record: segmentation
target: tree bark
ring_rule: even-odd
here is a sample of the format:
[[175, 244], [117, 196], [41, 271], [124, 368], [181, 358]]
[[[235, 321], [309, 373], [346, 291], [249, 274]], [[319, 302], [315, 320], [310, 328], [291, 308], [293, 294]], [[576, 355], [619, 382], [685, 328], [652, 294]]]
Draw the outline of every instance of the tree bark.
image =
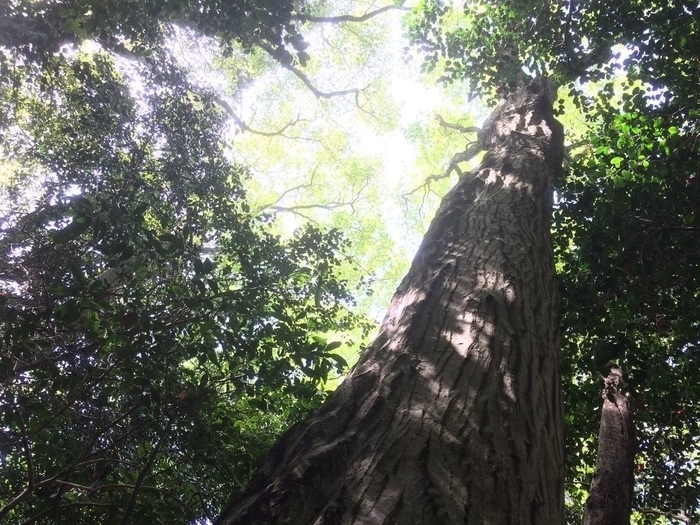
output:
[[556, 90], [548, 79], [540, 78], [501, 104], [486, 122], [479, 138], [487, 154], [479, 168], [463, 177], [445, 197], [406, 276], [398, 288], [377, 337], [343, 383], [316, 413], [284, 434], [247, 487], [235, 496], [217, 522], [221, 525], [290, 524], [306, 525], [357, 524], [563, 524], [563, 433], [556, 281], [550, 239], [552, 184], [563, 157], [563, 131], [551, 112]]
[[603, 394], [603, 403], [599, 433], [596, 467], [584, 511], [584, 525], [629, 525], [630, 521], [633, 491], [635, 446], [632, 404], [630, 397], [622, 394], [619, 389], [623, 373], [617, 368], [613, 368], [606, 379]]

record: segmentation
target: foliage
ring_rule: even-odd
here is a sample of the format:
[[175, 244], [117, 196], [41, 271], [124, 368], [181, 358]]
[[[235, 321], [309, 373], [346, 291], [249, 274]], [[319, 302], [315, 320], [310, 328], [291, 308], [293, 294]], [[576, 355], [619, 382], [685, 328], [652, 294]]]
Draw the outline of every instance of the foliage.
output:
[[111, 49], [125, 49], [143, 56], [161, 52], [163, 40], [175, 24], [192, 29], [202, 36], [215, 37], [230, 51], [234, 43], [241, 43], [247, 50], [255, 46], [270, 48], [280, 63], [289, 64], [306, 60], [308, 56], [304, 51], [307, 46], [292, 16], [305, 10], [304, 3], [291, 0], [220, 1], [154, 0], [141, 1], [99, 0], [68, 0], [61, 2], [35, 2], [27, 0], [12, 0], [1, 8], [0, 14], [2, 19], [0, 45], [14, 49], [30, 60], [49, 58], [65, 42], [75, 43], [90, 38]]
[[[700, 489], [695, 459], [698, 453], [697, 438], [700, 432], [700, 411], [697, 402], [700, 387], [695, 371], [698, 365], [698, 270], [699, 246], [697, 167], [699, 152], [695, 119], [668, 107], [650, 108], [642, 90], [628, 86], [621, 103], [623, 111], [597, 115], [598, 125], [606, 132], [588, 136], [587, 154], [574, 163], [559, 190], [561, 200], [555, 219], [557, 254], [562, 269], [563, 323], [569, 358], [566, 371], [569, 377], [603, 372], [611, 361], [619, 364], [629, 373], [628, 382], [635, 396], [640, 445], [637, 476], [640, 484], [638, 500], [639, 508], [692, 509], [697, 505]], [[568, 389], [571, 418], [585, 420], [581, 400], [594, 398], [597, 389], [591, 384]], [[571, 433], [580, 444], [586, 441], [584, 428], [577, 423]]]
[[585, 123], [583, 149], [576, 149], [566, 171], [558, 182], [554, 230], [554, 248], [561, 280], [565, 394], [567, 409], [568, 500], [571, 523], [578, 523], [594, 462], [601, 374], [606, 375], [609, 363], [618, 363], [628, 374], [628, 384], [636, 399], [639, 446], [637, 478], [637, 515], [643, 523], [656, 522], [661, 514], [692, 513], [700, 505], [697, 438], [700, 434], [698, 324], [698, 285], [700, 281], [700, 226], [698, 217], [700, 136], [697, 73], [700, 62], [700, 9], [696, 2], [467, 2], [460, 13], [441, 3], [427, 1], [407, 22], [415, 46], [426, 55], [426, 69], [440, 71], [444, 82], [465, 81], [468, 87], [493, 102], [529, 74], [552, 75], [563, 84]]
[[[456, 148], [463, 147], [467, 137], [437, 124], [435, 111], [451, 122], [470, 123], [464, 114], [465, 94], [461, 88], [448, 91], [434, 85], [434, 79], [419, 79], [417, 63], [405, 64], [401, 46], [392, 46], [401, 31], [399, 17], [381, 15], [359, 23], [325, 23], [303, 26], [312, 59], [302, 71], [321, 92], [332, 92], [342, 86], [352, 93], [319, 99], [291, 71], [268, 66], [263, 74], [236, 99], [240, 117], [253, 129], [230, 135], [236, 158], [248, 166], [252, 177], [245, 183], [252, 208], [284, 217], [279, 223], [282, 235], [306, 221], [341, 229], [353, 243], [352, 259], [358, 263], [359, 277], [373, 276], [371, 297], [358, 298], [359, 307], [368, 309], [375, 318], [382, 315], [417, 246], [441, 198], [435, 194], [451, 185], [448, 179], [422, 186], [427, 172], [438, 177]], [[372, 3], [349, 2], [324, 2], [319, 13], [363, 13]], [[212, 78], [221, 71], [199, 62], [198, 77]], [[223, 73], [230, 78], [230, 62], [223, 62]]]
[[[235, 37], [244, 43], [271, 42], [291, 26], [268, 24], [262, 34], [232, 10], [217, 18], [194, 4], [171, 2], [59, 3], [15, 3], [4, 6], [3, 23], [17, 30], [4, 34], [0, 99], [2, 105], [3, 215], [0, 233], [0, 346], [0, 463], [0, 517], [11, 522], [66, 523], [187, 522], [212, 516], [249, 474], [279, 433], [323, 400], [318, 386], [343, 371], [345, 363], [325, 334], [367, 325], [349, 311], [355, 291], [342, 277], [340, 254], [349, 247], [339, 231], [305, 227], [285, 242], [272, 232], [270, 217], [259, 217], [249, 211], [243, 186], [247, 170], [228, 161], [221, 138], [228, 124], [213, 95], [192, 85], [163, 46], [168, 21], [181, 17], [206, 32]], [[86, 35], [99, 40], [103, 49], [79, 45]], [[238, 4], [238, 10], [259, 9], [272, 14], [272, 6]], [[122, 57], [135, 51], [146, 60], [126, 63]], [[273, 1], [288, 17], [290, 5]]]
[[[351, 212], [331, 216], [335, 231], [306, 227], [282, 241], [270, 216], [258, 216], [259, 209], [309, 204], [301, 199], [249, 202], [244, 187], [252, 185], [290, 197], [273, 179], [246, 180], [249, 170], [231, 160], [246, 156], [225, 149], [228, 124], [217, 94], [185, 73], [171, 51], [172, 38], [184, 33], [212, 41], [238, 100], [255, 75], [275, 73], [263, 56], [334, 81], [340, 64], [377, 72], [383, 65], [368, 67], [367, 50], [383, 33], [374, 26], [343, 42], [334, 28], [321, 36], [342, 52], [314, 62], [300, 33], [305, 14], [327, 10], [323, 2], [177, 0], [44, 2], [13, 0], [0, 4], [0, 101], [2, 216], [0, 227], [0, 399], [0, 517], [19, 523], [189, 522], [209, 516], [248, 475], [280, 431], [320, 402], [319, 388], [345, 365], [330, 334], [367, 326], [347, 311], [356, 292], [343, 278], [364, 272], [341, 264], [347, 245], [337, 229], [358, 228], [361, 246], [393, 246], [387, 234], [376, 232], [378, 213], [350, 223]], [[576, 148], [557, 186], [553, 245], [561, 280], [567, 434], [569, 523], [577, 523], [592, 471], [600, 398], [599, 376], [614, 361], [626, 371], [638, 405], [637, 520], [653, 524], [660, 512], [693, 514], [700, 502], [697, 437], [700, 433], [698, 328], [700, 153], [697, 73], [700, 66], [700, 9], [695, 2], [504, 1], [464, 2], [461, 11], [432, 0], [423, 0], [407, 21], [407, 31], [431, 75], [493, 104], [530, 75], [551, 74], [563, 85], [560, 112], [579, 110], [584, 145]], [[374, 108], [359, 91], [356, 100], [319, 106], [336, 117], [331, 127], [299, 121], [297, 129], [320, 145], [310, 159], [295, 158], [291, 168], [317, 177], [307, 194], [315, 203], [328, 195], [322, 187], [338, 188], [337, 202], [356, 204], [355, 188], [365, 188], [381, 159], [343, 158], [358, 137], [340, 129], [344, 116], [358, 108], [372, 129], [382, 133], [397, 125], [396, 108]], [[288, 124], [311, 96], [293, 98], [283, 80], [272, 93], [283, 105], [262, 98], [264, 121], [272, 130]], [[423, 123], [406, 127], [409, 138], [422, 146], [446, 130]], [[418, 157], [425, 168], [449, 160], [452, 138]], [[370, 210], [388, 210], [385, 181], [362, 196]], [[270, 139], [266, 163], [290, 169], [289, 152]], [[376, 264], [396, 267], [385, 253]], [[452, 107], [445, 120], [460, 121]]]
[[[408, 22], [408, 33], [414, 45], [426, 58], [425, 69], [442, 71], [443, 82], [465, 81], [469, 90], [495, 101], [494, 89], [507, 90], [523, 78], [523, 74], [552, 76], [564, 84], [574, 81], [599, 80], [609, 73], [614, 44], [626, 44], [636, 48], [628, 66], [644, 76], [655, 87], [674, 85], [678, 79], [687, 87], [694, 82], [697, 60], [693, 55], [697, 41], [697, 3], [686, 1], [664, 2], [642, 2], [632, 1], [614, 2], [561, 0], [552, 2], [518, 1], [493, 2], [489, 1], [465, 2], [460, 13], [447, 3], [424, 0]], [[681, 55], [684, 59], [677, 65], [674, 59]], [[680, 24], [668, 24], [677, 20]]]

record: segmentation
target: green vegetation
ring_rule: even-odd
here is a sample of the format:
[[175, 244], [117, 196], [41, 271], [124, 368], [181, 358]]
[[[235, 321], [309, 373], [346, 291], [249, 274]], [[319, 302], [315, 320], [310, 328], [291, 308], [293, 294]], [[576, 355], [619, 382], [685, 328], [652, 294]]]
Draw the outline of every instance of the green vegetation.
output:
[[[435, 180], [469, 137], [432, 120], [401, 123], [380, 63], [366, 77], [371, 89], [349, 95], [350, 101], [316, 96], [302, 83], [292, 89], [278, 72], [325, 75], [362, 69], [385, 33], [368, 22], [334, 23], [324, 38], [335, 51], [320, 59], [308, 45], [322, 15], [340, 8], [338, 3], [257, 0], [249, 2], [187, 1], [11, 0], [0, 6], [0, 491], [0, 519], [10, 523], [188, 523], [214, 517], [282, 432], [324, 400], [323, 389], [344, 371], [371, 327], [355, 304], [376, 308], [365, 296], [373, 271], [390, 282], [379, 289], [382, 297], [405, 264], [395, 231], [407, 227], [415, 238], [451, 179]], [[538, 1], [466, 2], [461, 10], [425, 0], [404, 18], [411, 52], [423, 59], [426, 77], [446, 85], [443, 122], [473, 124], [456, 106], [475, 96], [488, 106], [518, 87], [525, 72], [555, 77], [561, 85], [559, 111], [572, 147], [556, 187], [553, 240], [560, 281], [566, 411], [568, 524], [579, 523], [595, 458], [601, 382], [611, 363], [621, 366], [635, 400], [638, 441], [634, 523], [676, 523], [700, 510], [700, 339], [700, 5], [689, 1]], [[359, 113], [371, 132], [386, 133], [399, 126], [415, 147], [426, 191], [388, 196], [375, 168], [382, 158], [351, 150], [357, 137], [340, 125], [339, 109]], [[189, 45], [209, 45], [229, 96], [240, 103], [247, 88], [261, 78], [271, 87], [254, 130], [173, 49], [177, 38]], [[312, 114], [338, 116], [338, 121], [300, 121], [289, 127], [305, 139], [253, 134], [285, 127], [310, 103], [318, 103]], [[415, 169], [391, 189], [407, 193], [421, 184]], [[392, 204], [407, 214], [393, 225], [377, 211]], [[269, 174], [289, 169], [298, 179], [256, 178], [256, 168]], [[295, 212], [293, 233], [277, 216]], [[299, 189], [296, 201], [279, 200], [292, 186]], [[231, 144], [232, 126], [245, 133]]]

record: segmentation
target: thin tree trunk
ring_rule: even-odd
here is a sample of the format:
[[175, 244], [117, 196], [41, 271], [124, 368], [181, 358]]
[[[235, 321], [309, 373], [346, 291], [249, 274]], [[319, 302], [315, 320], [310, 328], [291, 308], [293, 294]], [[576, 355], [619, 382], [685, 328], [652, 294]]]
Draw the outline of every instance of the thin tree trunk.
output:
[[589, 496], [586, 502], [584, 512], [584, 525], [630, 525], [630, 520], [634, 479], [633, 475], [635, 451], [634, 429], [632, 404], [630, 397], [622, 394], [619, 389], [623, 374], [618, 368], [613, 368], [605, 381], [605, 387], [603, 393], [603, 403], [599, 433], [596, 469], [591, 483]]
[[445, 197], [404, 280], [398, 288], [377, 337], [344, 382], [318, 411], [282, 437], [248, 486], [234, 497], [218, 523], [248, 525], [285, 523], [302, 525], [361, 524], [532, 524], [563, 524], [563, 434], [556, 282], [550, 240], [552, 183], [563, 157], [563, 132], [551, 113], [555, 90], [547, 79], [538, 79], [499, 107], [487, 121], [479, 138], [487, 153], [478, 170], [463, 177]]

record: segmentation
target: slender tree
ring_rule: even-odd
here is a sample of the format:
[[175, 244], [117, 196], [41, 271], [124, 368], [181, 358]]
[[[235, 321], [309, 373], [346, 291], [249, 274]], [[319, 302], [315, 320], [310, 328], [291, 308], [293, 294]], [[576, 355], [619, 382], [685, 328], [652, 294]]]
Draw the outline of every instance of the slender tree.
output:
[[563, 442], [556, 284], [550, 237], [552, 183], [563, 158], [563, 130], [551, 113], [556, 90], [550, 80], [539, 78], [501, 104], [485, 124], [478, 141], [487, 153], [478, 169], [462, 177], [444, 199], [407, 274], [395, 294], [378, 336], [342, 385], [316, 413], [287, 433], [276, 445], [248, 487], [236, 496], [218, 521], [220, 525], [264, 523], [326, 524], [451, 523], [563, 523]]
[[631, 397], [621, 392], [622, 379], [623, 375], [621, 369], [613, 367], [608, 376], [604, 379], [603, 402], [598, 440], [598, 449], [595, 473], [590, 488], [590, 494], [585, 505], [584, 525], [629, 525], [632, 504], [634, 483], [633, 470], [635, 451], [633, 413]]

